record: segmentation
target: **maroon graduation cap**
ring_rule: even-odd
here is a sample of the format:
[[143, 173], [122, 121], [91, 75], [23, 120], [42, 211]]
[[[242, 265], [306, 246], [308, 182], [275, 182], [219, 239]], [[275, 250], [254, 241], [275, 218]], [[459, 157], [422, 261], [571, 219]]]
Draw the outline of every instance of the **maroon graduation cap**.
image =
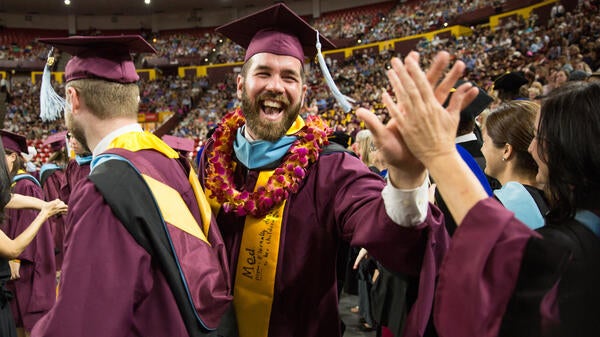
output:
[[66, 144], [66, 139], [67, 131], [62, 131], [53, 134], [49, 136], [43, 141], [43, 145], [50, 145], [51, 150], [54, 151], [58, 151], [62, 149]]
[[25, 137], [21, 135], [4, 130], [0, 130], [0, 134], [1, 136], [4, 149], [9, 150], [16, 153], [28, 153], [27, 142]]
[[78, 79], [97, 78], [120, 83], [133, 83], [139, 80], [131, 54], [132, 52], [143, 53], [156, 53], [155, 49], [139, 35], [121, 35], [119, 36], [78, 36], [58, 38], [41, 38], [37, 41], [47, 44], [72, 55], [65, 68], [65, 78], [67, 82]]
[[186, 154], [195, 150], [195, 143], [193, 139], [184, 138], [168, 135], [163, 135], [162, 140], [168, 145], [179, 152]]
[[[220, 33], [246, 49], [245, 62], [254, 55], [263, 52], [294, 57], [304, 62], [305, 57], [312, 57], [317, 53], [316, 46], [316, 30], [283, 3], [279, 3], [265, 9], [236, 20], [217, 28], [216, 31]], [[320, 40], [323, 50], [331, 49], [335, 47], [333, 43], [320, 34]]]

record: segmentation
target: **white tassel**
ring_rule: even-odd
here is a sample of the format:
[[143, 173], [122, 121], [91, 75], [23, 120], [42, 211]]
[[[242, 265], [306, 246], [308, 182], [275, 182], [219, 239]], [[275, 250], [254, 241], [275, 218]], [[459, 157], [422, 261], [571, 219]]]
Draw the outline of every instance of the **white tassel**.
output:
[[55, 92], [51, 82], [51, 72], [50, 68], [54, 63], [55, 59], [52, 57], [53, 47], [48, 54], [48, 58], [43, 72], [40, 90], [40, 116], [43, 121], [53, 121], [59, 118], [66, 105], [66, 100]]
[[325, 78], [327, 84], [336, 100], [341, 107], [346, 113], [352, 110], [352, 106], [350, 102], [355, 102], [352, 99], [342, 94], [337, 87], [332, 78], [321, 52], [321, 46], [319, 38], [319, 32], [317, 31], [316, 43], [317, 55], [318, 60], [320, 68]]

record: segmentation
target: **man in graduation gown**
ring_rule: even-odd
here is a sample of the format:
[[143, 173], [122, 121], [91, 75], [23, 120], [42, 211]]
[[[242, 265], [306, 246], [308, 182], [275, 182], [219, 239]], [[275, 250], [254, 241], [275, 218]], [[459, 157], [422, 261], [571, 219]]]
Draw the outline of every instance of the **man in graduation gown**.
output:
[[176, 152], [155, 136], [142, 130], [137, 121], [139, 98], [138, 78], [130, 52], [154, 52], [153, 48], [139, 36], [118, 36], [56, 38], [43, 41], [73, 55], [65, 69], [67, 107], [64, 114], [69, 132], [85, 146], [92, 149], [96, 161], [89, 177], [79, 182], [70, 199], [62, 277], [56, 305], [35, 327], [32, 336], [201, 336], [217, 326], [230, 301], [230, 290], [222, 240], [210, 212], [210, 208], [194, 174]]
[[[40, 318], [49, 311], [55, 301], [55, 281], [56, 274], [53, 237], [49, 225], [45, 224], [40, 229], [35, 238], [16, 259], [11, 261], [13, 280], [7, 283], [7, 288], [12, 291], [15, 297], [10, 303], [18, 330], [29, 332]], [[26, 137], [2, 130], [1, 132], [7, 160], [13, 182], [12, 193], [43, 199], [43, 191], [37, 179], [24, 171], [24, 160], [20, 153], [27, 152]], [[37, 216], [38, 212], [32, 209], [7, 209], [6, 216], [5, 232], [12, 240], [28, 228]]]
[[[220, 332], [226, 336], [258, 337], [299, 336], [341, 336], [336, 283], [336, 256], [343, 241], [366, 248], [377, 260], [395, 270], [417, 275], [421, 265], [395, 258], [403, 250], [427, 251], [424, 265], [433, 265], [435, 260], [433, 247], [424, 247], [422, 238], [430, 236], [431, 230], [416, 232], [400, 225], [418, 225], [425, 220], [430, 226], [439, 228], [440, 224], [427, 209], [427, 197], [398, 207], [405, 194], [413, 194], [415, 188], [427, 190], [424, 171], [418, 164], [416, 168], [404, 164], [411, 154], [383, 146], [384, 154], [401, 153], [389, 162], [389, 183], [371, 171], [351, 153], [326, 150], [328, 129], [318, 117], [300, 118], [299, 113], [307, 89], [302, 68], [305, 56], [314, 56], [317, 32], [283, 4], [278, 4], [222, 27], [218, 31], [247, 49], [245, 65], [237, 79], [237, 95], [242, 101], [242, 107], [226, 115], [203, 151], [200, 168], [201, 179], [206, 189], [226, 244], [234, 289], [235, 322], [230, 321]], [[416, 304], [414, 324], [422, 327], [426, 326], [431, 294]], [[431, 292], [435, 276], [423, 268], [420, 288], [425, 295]], [[429, 238], [442, 248], [447, 244], [445, 231], [435, 231], [440, 236]], [[326, 47], [332, 47], [328, 40], [320, 36], [320, 41]]]

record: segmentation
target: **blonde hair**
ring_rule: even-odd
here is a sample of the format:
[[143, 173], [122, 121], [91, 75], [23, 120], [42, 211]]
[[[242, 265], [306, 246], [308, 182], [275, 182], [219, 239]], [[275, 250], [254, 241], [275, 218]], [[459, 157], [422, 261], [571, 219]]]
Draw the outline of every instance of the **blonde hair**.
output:
[[139, 88], [136, 83], [126, 84], [111, 82], [99, 79], [82, 79], [68, 82], [66, 88], [72, 87], [77, 90], [84, 103], [98, 118], [103, 119], [118, 117], [136, 117], [138, 112], [139, 102]]
[[365, 129], [358, 132], [356, 136], [356, 142], [358, 146], [358, 154], [362, 161], [368, 166], [373, 166], [373, 153], [372, 148], [374, 148], [373, 138], [372, 134], [370, 130]]

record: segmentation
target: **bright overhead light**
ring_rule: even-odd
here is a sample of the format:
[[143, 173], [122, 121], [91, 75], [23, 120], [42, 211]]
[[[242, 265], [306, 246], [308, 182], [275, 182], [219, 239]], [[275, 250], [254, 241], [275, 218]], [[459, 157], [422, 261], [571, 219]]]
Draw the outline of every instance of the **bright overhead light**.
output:
[[147, 6], [148, 5], [151, 3], [151, 0], [144, 0], [144, 2]]
[[68, 6], [72, 3], [71, 2], [70, 0], [64, 0], [64, 4]]

